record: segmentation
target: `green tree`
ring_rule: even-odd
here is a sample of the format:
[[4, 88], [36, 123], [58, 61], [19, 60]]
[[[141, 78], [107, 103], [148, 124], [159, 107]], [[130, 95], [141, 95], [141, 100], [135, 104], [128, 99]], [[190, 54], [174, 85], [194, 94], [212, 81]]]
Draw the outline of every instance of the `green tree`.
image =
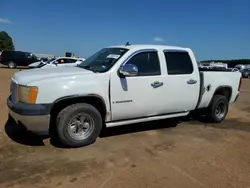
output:
[[4, 31], [0, 31], [0, 51], [5, 50], [13, 50], [15, 49], [12, 38], [8, 35], [8, 33]]

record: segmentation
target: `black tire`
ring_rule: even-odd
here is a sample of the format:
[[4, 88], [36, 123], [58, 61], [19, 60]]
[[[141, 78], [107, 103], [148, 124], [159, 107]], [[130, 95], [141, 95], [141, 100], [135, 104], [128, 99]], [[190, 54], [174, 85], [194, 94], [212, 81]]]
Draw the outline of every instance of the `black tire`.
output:
[[[80, 103], [78, 104], [74, 104], [63, 109], [58, 115], [56, 119], [56, 124], [57, 136], [62, 143], [67, 146], [72, 147], [79, 147], [88, 145], [94, 143], [101, 131], [102, 127], [102, 118], [100, 112], [93, 106], [89, 104], [84, 103]], [[76, 136], [76, 133], [71, 133], [73, 132], [69, 130], [72, 124], [70, 126], [70, 123], [78, 114], [82, 116], [88, 117], [91, 121], [93, 123], [92, 130], [89, 134], [89, 136], [81, 139]], [[73, 123], [74, 127], [78, 127], [79, 126]], [[77, 133], [77, 129], [85, 129], [83, 128], [75, 128]], [[91, 127], [90, 124], [92, 123], [89, 123], [89, 127]], [[80, 124], [83, 126], [84, 123]]]
[[[215, 95], [212, 100], [208, 108], [207, 107], [206, 115], [208, 122], [214, 123], [218, 123], [222, 122], [225, 118], [228, 112], [229, 102], [227, 98], [225, 96], [221, 95]], [[220, 114], [219, 110], [217, 109], [221, 109], [221, 112]]]
[[16, 63], [12, 61], [8, 62], [8, 67], [12, 69], [15, 68], [16, 68]]

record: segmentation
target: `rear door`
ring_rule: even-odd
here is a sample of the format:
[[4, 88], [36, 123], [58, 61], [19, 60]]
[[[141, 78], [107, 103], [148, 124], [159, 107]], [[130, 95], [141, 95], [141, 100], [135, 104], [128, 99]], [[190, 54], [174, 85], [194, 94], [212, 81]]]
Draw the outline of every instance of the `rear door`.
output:
[[13, 61], [13, 52], [11, 51], [3, 51], [1, 54], [1, 63], [4, 63], [5, 64], [10, 61]]
[[14, 62], [19, 66], [25, 66], [26, 65], [28, 60], [27, 55], [29, 55], [24, 52], [22, 52], [16, 51], [13, 55]]
[[194, 56], [190, 52], [183, 50], [165, 50], [164, 53], [166, 63], [167, 73], [166, 79], [164, 83], [167, 85], [166, 90], [166, 94], [167, 100], [166, 106], [168, 110], [168, 113], [174, 113], [188, 111], [195, 109], [198, 101], [200, 88], [200, 81], [199, 72]]

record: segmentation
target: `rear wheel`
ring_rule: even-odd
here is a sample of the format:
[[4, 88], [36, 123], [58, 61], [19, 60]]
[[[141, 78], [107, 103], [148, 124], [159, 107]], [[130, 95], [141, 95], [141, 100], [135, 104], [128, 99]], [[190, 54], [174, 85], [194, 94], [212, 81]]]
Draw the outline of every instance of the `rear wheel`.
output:
[[212, 123], [218, 123], [222, 122], [225, 118], [228, 112], [229, 101], [228, 100], [225, 96], [221, 95], [215, 95], [212, 100], [211, 103], [207, 109], [206, 114], [207, 120]]
[[11, 62], [8, 63], [8, 67], [12, 69], [16, 67], [16, 63], [11, 61]]
[[102, 127], [102, 119], [101, 115], [97, 109], [93, 106], [89, 104], [83, 103], [79, 103], [81, 104], [74, 104], [63, 109], [58, 115], [56, 121], [57, 133], [59, 138], [62, 143], [70, 147], [76, 147], [85, 146], [95, 142], [101, 131]]

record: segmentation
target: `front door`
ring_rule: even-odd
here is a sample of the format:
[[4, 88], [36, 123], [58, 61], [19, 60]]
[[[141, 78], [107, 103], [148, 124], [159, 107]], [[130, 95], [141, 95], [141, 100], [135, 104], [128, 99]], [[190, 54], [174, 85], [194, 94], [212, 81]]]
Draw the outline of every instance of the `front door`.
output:
[[164, 113], [164, 105], [162, 102], [164, 95], [164, 79], [161, 72], [161, 68], [157, 51], [153, 50], [141, 52], [139, 52], [129, 59], [126, 64], [135, 64], [138, 68], [138, 74], [137, 76], [121, 78], [118, 76], [116, 72], [111, 74], [111, 101], [112, 117], [112, 121], [116, 121], [126, 119], [130, 119], [147, 117]]

